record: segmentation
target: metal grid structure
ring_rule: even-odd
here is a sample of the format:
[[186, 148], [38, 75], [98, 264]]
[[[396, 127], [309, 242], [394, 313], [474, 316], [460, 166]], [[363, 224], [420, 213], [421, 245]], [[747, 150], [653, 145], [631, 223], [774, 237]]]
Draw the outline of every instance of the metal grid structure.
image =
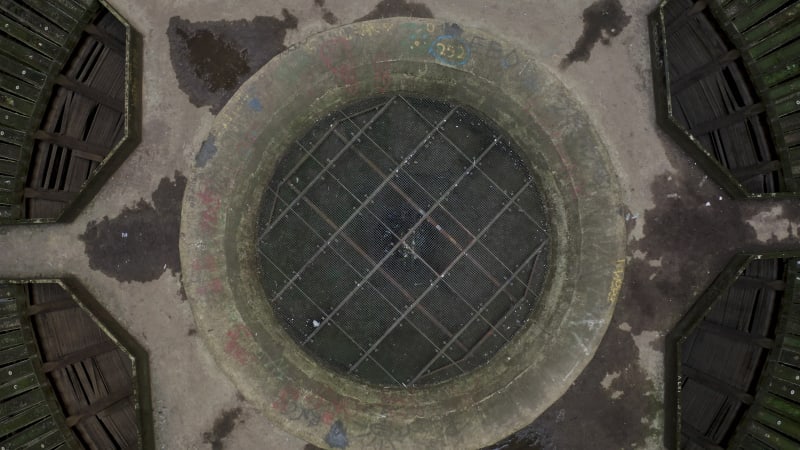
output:
[[548, 242], [546, 210], [525, 161], [491, 125], [467, 109], [453, 104], [405, 95], [364, 100], [327, 116], [288, 150], [276, 168], [261, 205], [258, 244], [263, 285], [273, 311], [293, 338], [316, 358], [363, 381], [381, 385], [413, 386], [441, 382], [485, 364], [526, 322], [540, 294], [547, 269]]

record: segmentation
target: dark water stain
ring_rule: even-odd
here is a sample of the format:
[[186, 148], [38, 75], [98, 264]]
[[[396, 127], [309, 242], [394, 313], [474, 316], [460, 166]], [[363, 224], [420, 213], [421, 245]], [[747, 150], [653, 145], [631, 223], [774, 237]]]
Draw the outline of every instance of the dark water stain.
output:
[[102, 220], [89, 222], [84, 233], [78, 237], [85, 243], [85, 252], [89, 259], [90, 267], [122, 282], [144, 282], [158, 279], [166, 269], [170, 269], [173, 275], [180, 271], [179, 242], [181, 205], [187, 179], [176, 170], [173, 181], [166, 177], [161, 180], [157, 189], [151, 196], [152, 202], [141, 199], [132, 207], [125, 207], [118, 216], [111, 218], [105, 216]]
[[325, 6], [325, 0], [314, 0], [314, 4], [319, 7], [322, 13], [323, 20], [330, 25], [334, 25], [339, 23], [339, 19], [327, 8]]
[[170, 20], [167, 32], [170, 44], [170, 54], [173, 68], [176, 74], [179, 86], [189, 97], [190, 102], [196, 106], [210, 106], [213, 114], [218, 113], [240, 85], [272, 58], [286, 49], [284, 42], [288, 29], [297, 29], [298, 19], [285, 9], [281, 11], [284, 19], [274, 17], [258, 16], [251, 20], [193, 22], [174, 16]]
[[434, 16], [428, 7], [422, 3], [409, 2], [406, 0], [381, 0], [371, 12], [355, 20], [355, 22], [394, 17], [405, 17], [428, 18], [433, 18]]
[[215, 420], [211, 431], [209, 431], [203, 434], [203, 439], [205, 443], [211, 444], [212, 450], [222, 450], [224, 446], [222, 441], [232, 432], [242, 412], [242, 408], [239, 407], [223, 411]]
[[[639, 348], [633, 338], [645, 332], [656, 332], [656, 338], [649, 344], [653, 350], [664, 352], [664, 338], [736, 252], [757, 244], [755, 231], [745, 221], [750, 212], [739, 203], [726, 199], [719, 200], [722, 191], [711, 182], [701, 183], [702, 175], [691, 164], [676, 164], [679, 173], [665, 173], [656, 177], [650, 186], [655, 206], [636, 219], [627, 211], [622, 212], [632, 220], [643, 220], [643, 237], [629, 242], [629, 256], [644, 256], [629, 259], [626, 267], [624, 283], [611, 323], [593, 359], [566, 393], [528, 427], [515, 435], [492, 448], [531, 448], [551, 449], [616, 448], [642, 447], [658, 433], [642, 422], [642, 418], [654, 418], [663, 408], [663, 399], [658, 393], [658, 388], [644, 371]], [[609, 390], [600, 384], [608, 374], [618, 374]], [[616, 400], [611, 395], [615, 390], [623, 393]]]
[[576, 42], [574, 47], [561, 62], [560, 67], [564, 69], [573, 63], [579, 61], [588, 61], [592, 50], [597, 42], [609, 45], [611, 37], [619, 35], [624, 28], [630, 23], [631, 17], [625, 13], [619, 0], [598, 0], [583, 11], [583, 20], [584, 26], [582, 34]]

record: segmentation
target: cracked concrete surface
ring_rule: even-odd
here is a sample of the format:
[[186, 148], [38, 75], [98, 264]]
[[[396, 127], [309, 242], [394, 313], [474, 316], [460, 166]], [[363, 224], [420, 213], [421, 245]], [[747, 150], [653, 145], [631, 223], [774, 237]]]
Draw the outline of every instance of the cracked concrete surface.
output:
[[[584, 10], [594, 3], [589, 0], [488, 0], [403, 2], [437, 18], [484, 30], [524, 46], [563, 81], [578, 97], [607, 144], [623, 187], [629, 226], [629, 260], [616, 312], [597, 354], [569, 391], [533, 424], [513, 438], [507, 448], [657, 448], [661, 446], [662, 410], [663, 337], [737, 250], [779, 249], [799, 246], [800, 206], [790, 201], [733, 201], [701, 173], [692, 160], [657, 130], [653, 108], [646, 16], [658, 1], [621, 0], [619, 4], [631, 21], [605, 45], [594, 45], [588, 58], [559, 69], [562, 59], [571, 52], [584, 29]], [[189, 304], [183, 299], [179, 272], [164, 270], [153, 280], [118, 279], [94, 268], [82, 236], [90, 225], [122, 214], [143, 199], [151, 199], [163, 179], [174, 180], [176, 171], [191, 178], [196, 156], [214, 118], [210, 106], [197, 107], [181, 88], [180, 77], [173, 69], [168, 31], [173, 17], [196, 24], [220, 21], [251, 21], [260, 16], [281, 18], [284, 8], [298, 21], [272, 42], [278, 49], [301, 42], [310, 34], [333, 27], [332, 23], [346, 24], [372, 13], [379, 1], [317, 0], [263, 2], [259, 0], [140, 0], [136, 2], [109, 1], [144, 36], [143, 141], [73, 224], [0, 228], [0, 246], [7, 257], [0, 260], [0, 277], [50, 277], [72, 273], [150, 353], [156, 441], [159, 448], [260, 448], [301, 449], [306, 444], [272, 426], [258, 411], [241, 399], [233, 385], [219, 370], [199, 337]], [[147, 257], [157, 260], [177, 248], [176, 237], [149, 250]], [[134, 222], [127, 233], [155, 237], [160, 230]]]

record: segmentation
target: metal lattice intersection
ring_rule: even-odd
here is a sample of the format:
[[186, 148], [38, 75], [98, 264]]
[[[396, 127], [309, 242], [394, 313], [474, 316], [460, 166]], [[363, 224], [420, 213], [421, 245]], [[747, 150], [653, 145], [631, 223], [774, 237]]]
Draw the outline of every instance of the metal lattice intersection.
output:
[[297, 342], [328, 365], [372, 384], [412, 386], [439, 382], [467, 372], [485, 363], [526, 323], [540, 293], [547, 267], [548, 242], [545, 209], [527, 164], [495, 128], [469, 110], [449, 103], [401, 95], [364, 100], [326, 117], [284, 154], [266, 191], [260, 217], [258, 245], [263, 284], [275, 314]]

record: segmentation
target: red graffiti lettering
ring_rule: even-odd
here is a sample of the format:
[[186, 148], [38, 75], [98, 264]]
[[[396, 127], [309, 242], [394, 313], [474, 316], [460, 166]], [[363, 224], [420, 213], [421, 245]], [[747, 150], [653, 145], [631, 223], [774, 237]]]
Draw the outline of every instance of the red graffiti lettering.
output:
[[252, 360], [252, 356], [248, 350], [247, 350], [241, 345], [240, 340], [243, 337], [247, 337], [251, 336], [250, 330], [244, 325], [237, 325], [231, 329], [226, 333], [227, 339], [225, 346], [225, 352], [236, 360], [239, 364], [244, 365]]

